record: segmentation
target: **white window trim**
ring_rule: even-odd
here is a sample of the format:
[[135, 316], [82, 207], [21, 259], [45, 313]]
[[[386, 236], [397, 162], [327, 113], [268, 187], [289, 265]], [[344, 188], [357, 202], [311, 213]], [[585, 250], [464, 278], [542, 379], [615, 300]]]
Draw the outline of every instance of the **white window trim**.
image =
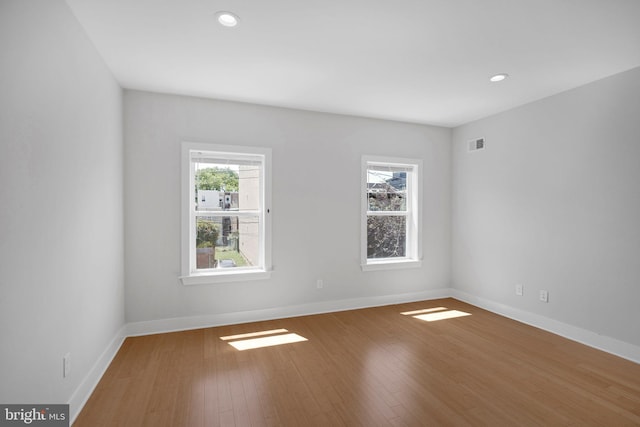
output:
[[[181, 221], [181, 275], [179, 279], [183, 285], [197, 285], [266, 279], [270, 278], [272, 268], [271, 253], [271, 148], [225, 145], [205, 143], [183, 142], [181, 149], [181, 210], [182, 214]], [[264, 156], [263, 184], [263, 207], [262, 211], [263, 219], [263, 267], [228, 269], [221, 269], [214, 272], [194, 272], [192, 266], [192, 250], [191, 246], [192, 220], [191, 203], [192, 199], [191, 164], [190, 153], [195, 150], [208, 151], [242, 155], [253, 154]]]
[[[363, 155], [361, 164], [361, 270], [370, 271], [394, 269], [416, 268], [422, 266], [422, 200], [421, 196], [423, 160], [419, 159]], [[412, 179], [408, 186], [408, 211], [407, 216], [408, 220], [407, 239], [407, 256], [400, 258], [367, 259], [367, 219], [368, 213], [367, 174], [368, 166], [373, 164], [404, 167], [409, 167], [413, 169], [411, 175]]]

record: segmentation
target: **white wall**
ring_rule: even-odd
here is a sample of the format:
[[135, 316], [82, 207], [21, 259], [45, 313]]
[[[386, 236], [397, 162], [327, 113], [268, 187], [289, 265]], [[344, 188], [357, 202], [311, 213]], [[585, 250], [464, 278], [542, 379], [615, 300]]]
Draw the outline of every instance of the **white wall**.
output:
[[[126, 319], [130, 322], [256, 310], [326, 301], [420, 292], [448, 287], [450, 279], [450, 129], [219, 101], [125, 90], [125, 187]], [[184, 141], [272, 147], [273, 151], [273, 274], [270, 280], [186, 287], [180, 284], [180, 145]], [[362, 154], [423, 158], [424, 162], [424, 263], [423, 268], [363, 273], [359, 266], [360, 218], [360, 162]], [[324, 289], [316, 289], [316, 279], [324, 279]]]
[[[627, 72], [491, 117], [456, 128], [453, 132], [452, 206], [453, 288], [483, 298], [636, 345], [640, 345], [640, 224], [640, 67]], [[485, 151], [467, 152], [466, 140], [482, 136], [486, 138]], [[549, 303], [537, 301], [540, 288], [549, 291]], [[524, 285], [525, 295], [517, 298], [514, 289], [516, 282]]]
[[[123, 281], [122, 92], [63, 0], [3, 0], [0, 4], [0, 349], [0, 403], [68, 403], [124, 323]], [[70, 351], [72, 374], [63, 380], [61, 359]], [[79, 406], [74, 402], [71, 409], [72, 414]]]

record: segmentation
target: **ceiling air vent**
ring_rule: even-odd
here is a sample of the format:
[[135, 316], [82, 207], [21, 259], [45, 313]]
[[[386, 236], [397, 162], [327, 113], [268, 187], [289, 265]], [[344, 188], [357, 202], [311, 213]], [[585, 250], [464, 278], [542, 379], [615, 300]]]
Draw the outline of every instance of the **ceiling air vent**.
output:
[[483, 150], [485, 147], [485, 139], [483, 138], [479, 138], [468, 141], [468, 150], [471, 151]]

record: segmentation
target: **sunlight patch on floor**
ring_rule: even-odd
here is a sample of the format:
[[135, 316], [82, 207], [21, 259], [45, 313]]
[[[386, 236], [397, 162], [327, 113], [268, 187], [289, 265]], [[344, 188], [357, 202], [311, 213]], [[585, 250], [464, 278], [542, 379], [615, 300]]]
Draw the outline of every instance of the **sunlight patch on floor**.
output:
[[248, 333], [235, 335], [222, 337], [219, 339], [226, 341], [241, 339], [251, 338], [260, 336], [269, 335], [279, 334], [288, 332], [288, 329], [276, 329], [272, 330], [263, 331]]
[[455, 318], [460, 317], [469, 316], [472, 314], [457, 310], [451, 310], [445, 307], [434, 307], [432, 308], [428, 308], [402, 312], [400, 314], [413, 317], [417, 319], [429, 322]]
[[403, 315], [407, 315], [411, 316], [419, 314], [428, 313], [436, 311], [448, 310], [447, 309], [446, 307], [436, 307], [434, 308], [423, 309], [404, 312], [400, 313]]
[[415, 318], [429, 322], [442, 320], [455, 318], [460, 317], [469, 316], [472, 314], [456, 310], [449, 310], [447, 311], [442, 311], [434, 313], [425, 314], [413, 316]]
[[220, 339], [227, 342], [236, 349], [241, 351], [251, 349], [274, 346], [298, 342], [307, 341], [307, 339], [295, 333], [291, 333], [286, 329], [274, 329], [272, 330], [268, 330], [220, 337]]
[[244, 350], [260, 348], [307, 341], [307, 339], [295, 333], [287, 333], [289, 334], [275, 335], [257, 338], [246, 339], [237, 341], [229, 342], [229, 344], [238, 350], [242, 351]]

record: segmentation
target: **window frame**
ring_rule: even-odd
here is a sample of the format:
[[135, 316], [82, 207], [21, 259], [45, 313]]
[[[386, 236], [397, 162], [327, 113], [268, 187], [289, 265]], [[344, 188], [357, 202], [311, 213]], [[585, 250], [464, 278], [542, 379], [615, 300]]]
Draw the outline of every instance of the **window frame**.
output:
[[[422, 200], [421, 196], [423, 160], [419, 159], [364, 155], [361, 162], [361, 267], [363, 271], [367, 271], [406, 268], [416, 268], [422, 266]], [[369, 166], [377, 166], [395, 168], [407, 168], [407, 207], [406, 212], [400, 211], [369, 211], [368, 188], [368, 174]], [[369, 216], [386, 216], [406, 216], [406, 229], [405, 240], [406, 253], [404, 257], [382, 258], [368, 258], [367, 253], [367, 221]]]
[[[272, 268], [271, 263], [271, 149], [263, 147], [240, 146], [205, 143], [183, 142], [181, 149], [181, 273], [179, 279], [183, 285], [195, 285], [266, 279], [270, 278]], [[260, 265], [255, 267], [239, 268], [224, 268], [203, 270], [197, 271], [195, 259], [196, 255], [195, 240], [196, 236], [195, 225], [197, 216], [193, 202], [195, 198], [194, 185], [195, 172], [192, 161], [192, 153], [202, 152], [231, 160], [252, 157], [259, 157], [262, 161], [261, 200], [260, 207], [256, 213], [260, 220], [260, 234], [259, 243], [261, 248]], [[247, 214], [234, 211], [225, 216], [242, 216]]]

